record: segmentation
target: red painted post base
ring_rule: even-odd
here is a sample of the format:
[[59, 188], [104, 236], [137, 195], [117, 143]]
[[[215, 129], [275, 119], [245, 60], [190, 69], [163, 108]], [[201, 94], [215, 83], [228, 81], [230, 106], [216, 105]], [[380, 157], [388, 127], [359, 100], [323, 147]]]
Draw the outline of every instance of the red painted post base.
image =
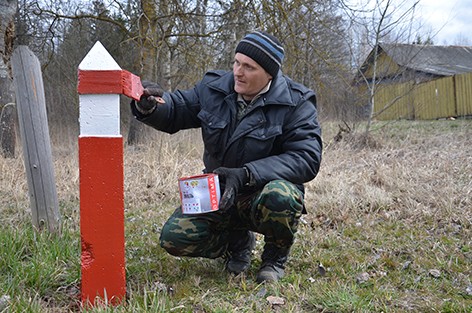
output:
[[123, 137], [79, 137], [80, 194], [80, 205], [81, 255], [81, 269], [82, 273], [81, 296], [83, 304], [94, 304], [97, 298], [112, 304], [118, 304], [125, 298], [126, 292], [124, 228], [124, 193], [123, 154]]

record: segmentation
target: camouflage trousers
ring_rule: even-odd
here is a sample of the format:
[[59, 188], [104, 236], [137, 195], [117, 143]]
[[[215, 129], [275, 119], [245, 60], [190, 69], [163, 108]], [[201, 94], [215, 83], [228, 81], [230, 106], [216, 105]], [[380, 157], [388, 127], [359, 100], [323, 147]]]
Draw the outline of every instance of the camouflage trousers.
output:
[[235, 207], [224, 211], [217, 211], [205, 214], [183, 215], [179, 206], [163, 226], [160, 237], [160, 245], [169, 253], [176, 256], [182, 256], [216, 258], [222, 256], [227, 250], [229, 240], [237, 236], [247, 233], [247, 230], [263, 234], [266, 245], [272, 245], [284, 249], [288, 249], [292, 246], [304, 205], [303, 194], [294, 184], [283, 180], [275, 180], [266, 184], [262, 190], [251, 195], [238, 197]]

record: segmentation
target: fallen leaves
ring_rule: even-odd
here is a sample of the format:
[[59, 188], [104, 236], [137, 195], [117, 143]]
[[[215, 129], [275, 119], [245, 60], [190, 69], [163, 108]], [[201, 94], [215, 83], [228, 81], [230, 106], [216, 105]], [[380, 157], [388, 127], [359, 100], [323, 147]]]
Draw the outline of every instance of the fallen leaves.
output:
[[274, 296], [268, 296], [266, 299], [270, 305], [275, 306], [280, 306], [285, 304], [285, 299], [280, 297]]
[[429, 275], [435, 278], [439, 278], [441, 276], [441, 272], [439, 270], [435, 269], [431, 269], [430, 271], [429, 269]]
[[356, 276], [356, 280], [357, 284], [361, 284], [365, 283], [371, 279], [372, 278], [388, 276], [386, 271], [379, 270], [377, 271], [364, 272]]
[[321, 276], [325, 276], [326, 274], [326, 269], [321, 262], [319, 262], [318, 267], [318, 272]]
[[360, 274], [356, 277], [356, 281], [359, 285], [360, 284], [367, 282], [370, 278], [370, 277], [369, 273], [365, 272], [364, 272]]
[[0, 297], [0, 311], [3, 312], [8, 308], [9, 304], [11, 299], [9, 295], [4, 295]]

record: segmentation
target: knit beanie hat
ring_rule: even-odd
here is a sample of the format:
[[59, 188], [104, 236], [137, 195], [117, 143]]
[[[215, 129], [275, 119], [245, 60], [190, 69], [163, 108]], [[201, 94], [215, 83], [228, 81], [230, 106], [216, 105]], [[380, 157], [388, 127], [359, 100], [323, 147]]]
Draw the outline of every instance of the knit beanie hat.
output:
[[241, 53], [249, 57], [259, 64], [263, 68], [273, 77], [275, 78], [282, 63], [284, 56], [284, 50], [277, 38], [263, 31], [256, 31], [246, 35], [239, 43], [236, 49], [235, 53]]

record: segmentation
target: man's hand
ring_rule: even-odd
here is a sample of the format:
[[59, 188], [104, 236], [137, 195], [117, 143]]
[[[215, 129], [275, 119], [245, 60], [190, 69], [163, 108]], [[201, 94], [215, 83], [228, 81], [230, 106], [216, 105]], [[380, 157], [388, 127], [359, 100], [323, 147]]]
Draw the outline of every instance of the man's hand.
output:
[[152, 112], [158, 104], [164, 103], [164, 101], [161, 97], [163, 96], [164, 91], [159, 84], [147, 81], [143, 81], [142, 84], [144, 89], [141, 97], [137, 104], [138, 111], [144, 114], [148, 114]]
[[221, 167], [214, 170], [213, 173], [217, 174], [221, 182], [225, 184], [224, 192], [220, 200], [219, 208], [222, 210], [226, 210], [235, 205], [236, 200], [236, 196], [241, 188], [248, 183], [249, 179], [247, 169], [243, 168], [231, 168]]

